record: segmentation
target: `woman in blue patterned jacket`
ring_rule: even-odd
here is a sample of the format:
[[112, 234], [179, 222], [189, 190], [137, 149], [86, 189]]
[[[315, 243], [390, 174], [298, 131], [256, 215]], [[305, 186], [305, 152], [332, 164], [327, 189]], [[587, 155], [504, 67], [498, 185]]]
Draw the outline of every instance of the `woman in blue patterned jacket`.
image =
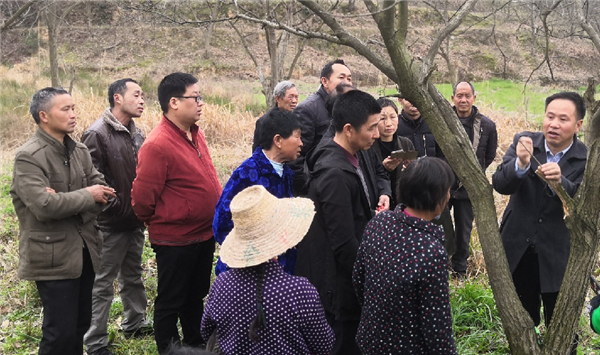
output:
[[[260, 146], [256, 148], [251, 157], [244, 161], [232, 174], [225, 187], [217, 204], [213, 224], [214, 239], [221, 245], [233, 227], [233, 223], [230, 208], [230, 204], [235, 195], [247, 187], [255, 185], [262, 185], [272, 194], [278, 198], [293, 197], [293, 172], [285, 163], [296, 160], [299, 155], [302, 146], [301, 135], [301, 126], [294, 113], [280, 110], [273, 110], [265, 117], [259, 139]], [[293, 274], [296, 257], [296, 248], [289, 250], [278, 258], [279, 263], [283, 265], [286, 273]], [[216, 276], [227, 270], [227, 266], [219, 258], [215, 270]]]

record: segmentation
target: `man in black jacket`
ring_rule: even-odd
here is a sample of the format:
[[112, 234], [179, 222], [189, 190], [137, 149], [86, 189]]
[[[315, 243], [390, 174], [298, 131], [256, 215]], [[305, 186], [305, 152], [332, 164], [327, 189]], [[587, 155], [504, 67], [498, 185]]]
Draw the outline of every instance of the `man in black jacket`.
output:
[[583, 143], [577, 139], [576, 134], [581, 128], [586, 110], [583, 100], [579, 94], [572, 92], [561, 92], [547, 98], [545, 115], [543, 123], [543, 132], [523, 132], [515, 135], [513, 142], [493, 176], [492, 180], [494, 189], [503, 195], [510, 195], [510, 201], [503, 214], [500, 231], [516, 290], [523, 306], [531, 316], [535, 325], [540, 324], [540, 307], [543, 302], [545, 325], [549, 326], [570, 253], [570, 235], [564, 221], [564, 213], [562, 204], [555, 192], [549, 185], [536, 175], [537, 170], [548, 180], [561, 184], [570, 196], [574, 196], [583, 178], [586, 161], [587, 149]]
[[129, 78], [116, 81], [109, 86], [108, 95], [110, 107], [105, 110], [100, 118], [91, 125], [83, 134], [82, 141], [89, 149], [94, 166], [104, 175], [106, 180], [116, 191], [117, 198], [111, 200], [108, 205], [98, 218], [98, 224], [103, 235], [104, 242], [101, 257], [101, 272], [97, 273], [95, 278], [92, 301], [92, 323], [84, 338], [87, 351], [89, 355], [108, 355], [113, 354], [108, 348], [108, 336], [107, 323], [113, 297], [113, 281], [118, 277], [121, 297], [123, 302], [124, 316], [121, 326], [126, 337], [152, 333], [152, 327], [147, 324], [145, 316], [147, 301], [142, 278], [142, 255], [145, 237], [143, 223], [139, 221], [132, 209], [131, 200], [132, 183], [136, 176], [137, 153], [144, 141], [144, 136], [133, 120], [142, 115], [144, 108], [144, 101], [142, 89], [134, 80]]
[[316, 147], [329, 127], [331, 119], [326, 109], [325, 103], [329, 94], [334, 91], [337, 85], [343, 82], [351, 84], [352, 80], [352, 75], [349, 68], [345, 64], [343, 60], [337, 59], [326, 64], [322, 69], [320, 75], [320, 85], [318, 91], [310, 95], [293, 110], [297, 115], [302, 128], [301, 137], [303, 144], [300, 157], [295, 161], [288, 164], [295, 174], [294, 179], [294, 189], [296, 194], [301, 191], [305, 183], [303, 174], [305, 155], [314, 147]]
[[[473, 105], [476, 97], [474, 88], [470, 82], [459, 82], [454, 86], [452, 98], [454, 109], [464, 128], [471, 142], [478, 161], [484, 172], [492, 162], [496, 155], [498, 137], [495, 123], [490, 119], [479, 112], [477, 107]], [[452, 270], [462, 278], [466, 277], [467, 263], [474, 216], [472, 204], [464, 187], [457, 178], [455, 185], [451, 190], [451, 198], [447, 207], [453, 211], [454, 215], [456, 250], [451, 259]]]
[[325, 140], [307, 156], [306, 165], [310, 172], [308, 196], [315, 202], [316, 214], [315, 219], [305, 238], [298, 246], [296, 274], [307, 278], [318, 289], [328, 322], [335, 331], [336, 341], [332, 354], [360, 354], [355, 338], [361, 311], [352, 283], [352, 269], [361, 240], [364, 228], [371, 218], [370, 199], [363, 172], [359, 165], [357, 151], [369, 149], [379, 136], [377, 125], [380, 119], [380, 106], [370, 94], [355, 89], [343, 95], [334, 104], [332, 124], [336, 132], [333, 139]]

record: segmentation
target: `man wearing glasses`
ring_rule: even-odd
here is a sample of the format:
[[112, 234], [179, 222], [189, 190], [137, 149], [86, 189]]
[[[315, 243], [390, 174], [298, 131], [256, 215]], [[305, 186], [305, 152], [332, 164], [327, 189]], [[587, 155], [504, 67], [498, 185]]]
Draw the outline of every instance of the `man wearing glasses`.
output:
[[158, 293], [155, 303], [154, 322], [155, 338], [159, 353], [164, 354], [170, 342], [181, 343], [176, 323], [179, 319], [183, 333], [183, 344], [194, 347], [203, 347], [204, 343], [200, 334], [200, 325], [203, 312], [203, 298], [208, 294], [215, 245], [212, 230], [212, 222], [216, 205], [222, 190], [202, 132], [196, 124], [202, 114], [203, 104], [196, 78], [188, 73], [173, 73], [163, 78], [158, 88], [158, 99], [164, 115], [162, 120], [149, 135], [138, 154], [137, 176], [132, 186], [132, 206], [138, 218], [148, 226], [149, 238], [156, 256], [158, 275]]

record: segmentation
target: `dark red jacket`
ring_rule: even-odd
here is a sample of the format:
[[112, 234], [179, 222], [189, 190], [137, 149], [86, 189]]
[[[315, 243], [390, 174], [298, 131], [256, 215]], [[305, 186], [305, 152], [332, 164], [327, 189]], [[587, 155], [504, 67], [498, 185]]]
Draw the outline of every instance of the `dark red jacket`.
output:
[[132, 192], [132, 201], [133, 209], [139, 219], [148, 225], [150, 240], [153, 244], [179, 246], [203, 242], [213, 237], [212, 224], [215, 208], [222, 190], [219, 180], [207, 147], [204, 135], [195, 124], [191, 127], [193, 142], [188, 139], [186, 133], [180, 129], [165, 117], [150, 133], [138, 154], [137, 176], [133, 183]]

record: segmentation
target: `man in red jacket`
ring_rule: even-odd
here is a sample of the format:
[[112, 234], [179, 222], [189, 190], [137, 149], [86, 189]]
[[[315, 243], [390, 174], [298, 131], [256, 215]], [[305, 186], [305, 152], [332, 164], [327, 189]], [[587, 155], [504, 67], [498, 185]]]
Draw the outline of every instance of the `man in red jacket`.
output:
[[179, 318], [183, 332], [183, 344], [200, 348], [204, 345], [200, 332], [200, 325], [203, 312], [203, 299], [209, 291], [213, 256], [215, 246], [212, 231], [212, 222], [216, 205], [222, 190], [202, 132], [195, 123], [201, 118], [203, 104], [196, 78], [188, 73], [173, 73], [163, 78], [158, 88], [158, 98], [164, 115], [162, 120], [149, 135], [139, 152], [138, 158], [137, 175], [132, 188], [132, 206], [138, 218], [148, 226], [149, 238], [156, 255], [158, 274], [158, 293], [155, 303], [154, 323], [155, 337], [159, 353], [163, 354], [171, 342], [180, 343], [177, 324]]

